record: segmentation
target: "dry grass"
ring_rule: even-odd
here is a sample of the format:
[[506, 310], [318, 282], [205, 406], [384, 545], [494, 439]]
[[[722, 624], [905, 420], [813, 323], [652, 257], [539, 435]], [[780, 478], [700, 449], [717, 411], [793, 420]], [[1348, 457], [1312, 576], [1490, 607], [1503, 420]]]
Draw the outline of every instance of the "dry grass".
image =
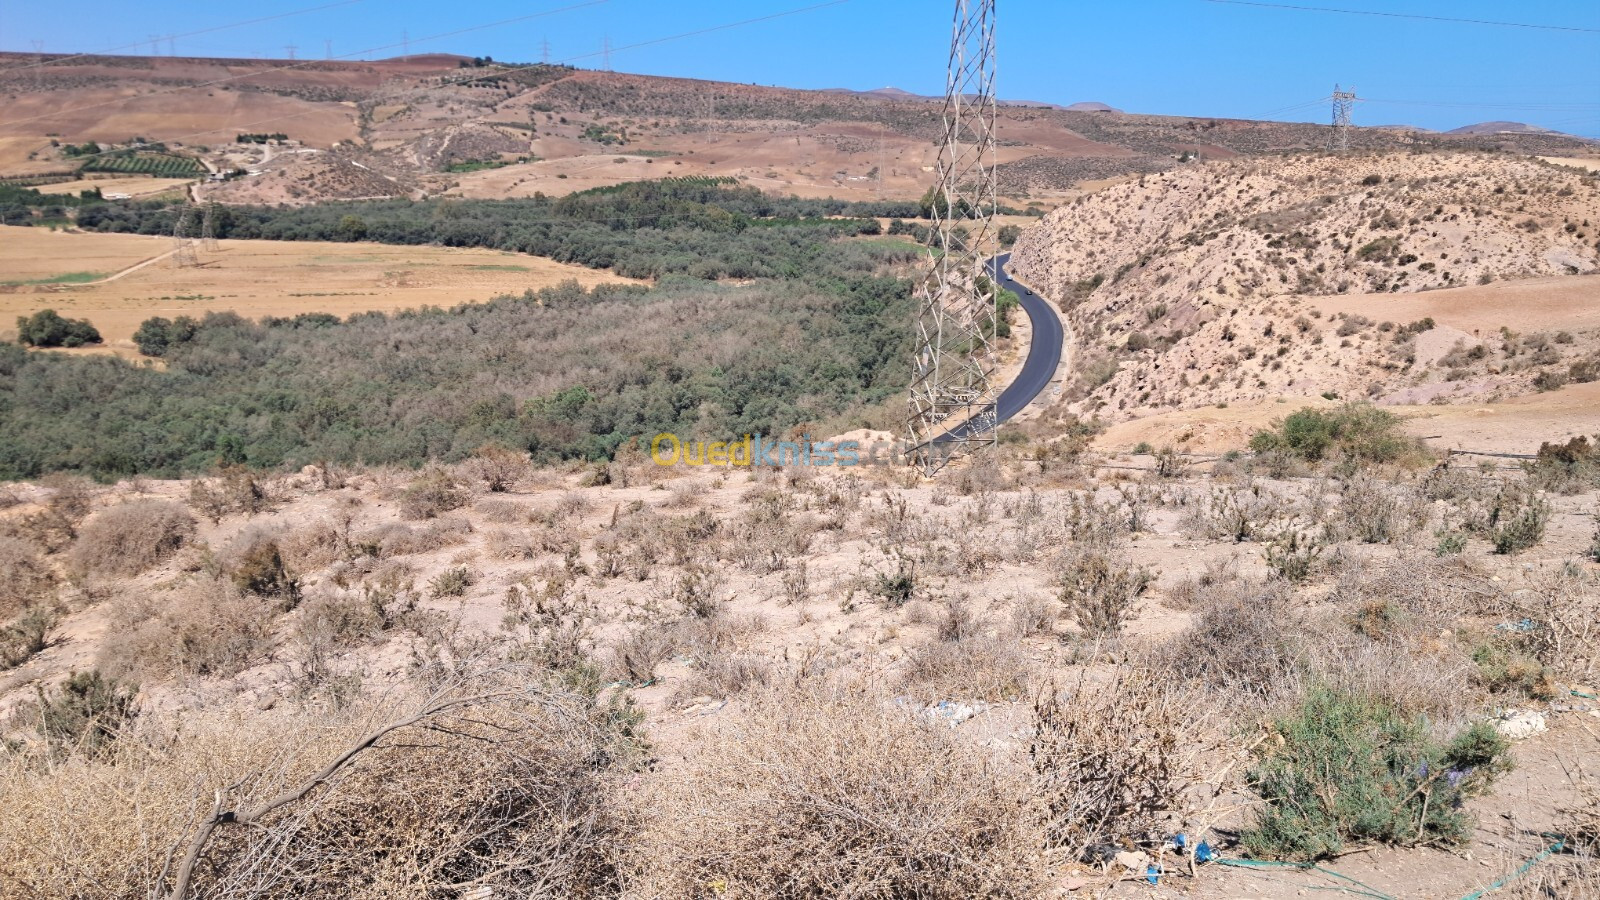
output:
[[[510, 681], [457, 683], [462, 704], [392, 733], [304, 798], [262, 818], [255, 828], [221, 827], [205, 847], [194, 896], [386, 898], [454, 895], [476, 884], [513, 896], [602, 897], [616, 892], [615, 856], [628, 829], [615, 799], [614, 773], [636, 753], [614, 711], [570, 694]], [[38, 896], [94, 898], [144, 897], [167, 884], [161, 875], [170, 849], [187, 840], [215, 794], [230, 809], [247, 809], [290, 788], [337, 757], [376, 725], [405, 715], [418, 701], [399, 695], [362, 702], [342, 714], [294, 708], [242, 718], [211, 713], [184, 716], [182, 729], [165, 717], [144, 721], [97, 758], [74, 757], [52, 766], [9, 765], [0, 771], [0, 864], [7, 880]]]
[[10, 617], [37, 600], [50, 590], [55, 581], [54, 573], [32, 544], [17, 538], [0, 535], [0, 621]]
[[156, 566], [185, 544], [193, 535], [196, 521], [182, 505], [168, 501], [141, 500], [108, 507], [89, 519], [69, 552], [68, 565], [78, 575], [109, 576], [126, 576], [138, 574]]
[[263, 599], [242, 592], [229, 582], [192, 577], [163, 592], [142, 592], [123, 598], [112, 607], [109, 624], [119, 639], [102, 645], [99, 666], [115, 677], [156, 680], [201, 676], [230, 676], [268, 659], [273, 645], [274, 607]]
[[1042, 841], [1025, 779], [1016, 768], [964, 743], [948, 729], [918, 719], [864, 689], [802, 688], [749, 696], [743, 711], [700, 742], [686, 760], [654, 781], [643, 799], [644, 827], [629, 860], [630, 894], [654, 897], [724, 896], [737, 898], [850, 896], [860, 898], [1034, 897], [1047, 888]]

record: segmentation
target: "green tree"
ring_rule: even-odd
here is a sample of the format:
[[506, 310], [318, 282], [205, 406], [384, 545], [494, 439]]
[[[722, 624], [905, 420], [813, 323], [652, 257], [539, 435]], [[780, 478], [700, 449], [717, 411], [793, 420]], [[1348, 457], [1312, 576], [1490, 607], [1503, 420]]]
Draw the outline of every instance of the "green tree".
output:
[[336, 232], [339, 240], [348, 241], [359, 241], [367, 235], [368, 229], [366, 223], [361, 217], [352, 214], [343, 216], [338, 225]]
[[86, 344], [103, 342], [100, 333], [86, 320], [69, 319], [61, 316], [52, 309], [43, 309], [31, 316], [17, 317], [19, 340], [23, 345], [39, 347], [79, 347]]

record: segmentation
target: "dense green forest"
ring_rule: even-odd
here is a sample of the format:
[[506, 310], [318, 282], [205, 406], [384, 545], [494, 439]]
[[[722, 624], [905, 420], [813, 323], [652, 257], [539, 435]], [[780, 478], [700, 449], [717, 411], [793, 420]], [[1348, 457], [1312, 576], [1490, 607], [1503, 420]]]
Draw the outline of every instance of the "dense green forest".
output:
[[[444, 310], [360, 314], [343, 321], [322, 314], [253, 323], [227, 313], [159, 332], [165, 371], [108, 357], [73, 357], [0, 344], [0, 478], [25, 478], [65, 469], [106, 479], [138, 473], [166, 476], [203, 470], [220, 462], [266, 467], [326, 460], [397, 464], [456, 458], [490, 442], [528, 449], [541, 458], [605, 458], [628, 438], [664, 430], [726, 438], [749, 432], [777, 433], [876, 404], [904, 388], [911, 320], [910, 284], [888, 271], [917, 257], [911, 245], [844, 240], [863, 228], [859, 221], [756, 217], [797, 213], [801, 208], [743, 189], [717, 185], [654, 183], [547, 201], [340, 204], [296, 210], [232, 210], [228, 227], [262, 236], [319, 238], [353, 218], [393, 240], [526, 248], [528, 242], [556, 241], [570, 260], [666, 275], [655, 287], [573, 285]], [[121, 222], [158, 231], [161, 210], [151, 208]], [[753, 280], [738, 285], [706, 279], [736, 271]]]

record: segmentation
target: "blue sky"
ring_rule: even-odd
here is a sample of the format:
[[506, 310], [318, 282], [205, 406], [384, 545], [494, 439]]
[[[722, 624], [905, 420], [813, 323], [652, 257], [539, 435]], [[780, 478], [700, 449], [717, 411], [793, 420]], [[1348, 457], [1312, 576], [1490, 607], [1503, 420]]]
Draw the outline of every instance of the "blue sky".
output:
[[[1001, 96], [1063, 103], [1096, 99], [1133, 112], [1256, 118], [1326, 96], [1336, 81], [1355, 86], [1363, 99], [1355, 111], [1356, 124], [1407, 124], [1440, 129], [1486, 120], [1516, 120], [1600, 138], [1600, 1], [1580, 0], [1290, 0], [1293, 5], [1567, 26], [1588, 31], [1565, 31], [1306, 11], [1200, 0], [1100, 0], [1096, 2], [1001, 0], [997, 32]], [[813, 5], [821, 0], [585, 0], [418, 2], [406, 0], [269, 0], [247, 5], [200, 5], [191, 0], [76, 0], [56, 3], [0, 2], [0, 49], [31, 51], [36, 40], [49, 52], [102, 51], [144, 41], [122, 52], [149, 54], [151, 36], [178, 34], [172, 43], [179, 55], [284, 56], [290, 43], [301, 57], [377, 58], [399, 54], [407, 37], [411, 52], [450, 52], [536, 62], [547, 40], [551, 60], [600, 68], [602, 46], [610, 41], [612, 68], [622, 71], [810, 88], [895, 86], [921, 93], [940, 93], [949, 32], [950, 0], [846, 0], [775, 19], [638, 47], [632, 45]], [[1327, 106], [1313, 104], [1266, 117], [1323, 122]], [[180, 36], [248, 19], [290, 13], [332, 3], [338, 5], [246, 26]], [[431, 37], [545, 11], [551, 14], [444, 37]]]

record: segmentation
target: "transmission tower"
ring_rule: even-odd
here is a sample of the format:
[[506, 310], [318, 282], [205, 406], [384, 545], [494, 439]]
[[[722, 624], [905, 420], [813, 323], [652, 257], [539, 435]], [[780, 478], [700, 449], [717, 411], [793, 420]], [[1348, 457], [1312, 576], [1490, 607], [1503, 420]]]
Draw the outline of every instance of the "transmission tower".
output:
[[209, 201], [204, 205], [201, 229], [201, 248], [208, 252], [215, 252], [219, 250], [219, 246], [216, 236], [216, 220], [219, 212], [218, 205], [215, 201]]
[[1336, 84], [1332, 97], [1332, 132], [1329, 143], [1329, 152], [1343, 152], [1349, 149], [1349, 133], [1351, 114], [1356, 97], [1354, 87], [1349, 91], [1344, 91]]
[[173, 234], [175, 248], [173, 256], [174, 265], [178, 267], [194, 266], [198, 264], [193, 240], [189, 233], [193, 230], [194, 206], [186, 204], [182, 209], [175, 223]]
[[995, 0], [956, 0], [943, 115], [944, 130], [938, 165], [938, 182], [932, 193], [933, 268], [918, 291], [918, 331], [910, 393], [911, 463], [930, 476], [956, 456], [974, 452], [997, 443], [996, 394], [989, 379], [997, 367], [989, 340], [996, 326], [996, 299], [990, 279], [984, 273], [996, 201], [995, 156]]

